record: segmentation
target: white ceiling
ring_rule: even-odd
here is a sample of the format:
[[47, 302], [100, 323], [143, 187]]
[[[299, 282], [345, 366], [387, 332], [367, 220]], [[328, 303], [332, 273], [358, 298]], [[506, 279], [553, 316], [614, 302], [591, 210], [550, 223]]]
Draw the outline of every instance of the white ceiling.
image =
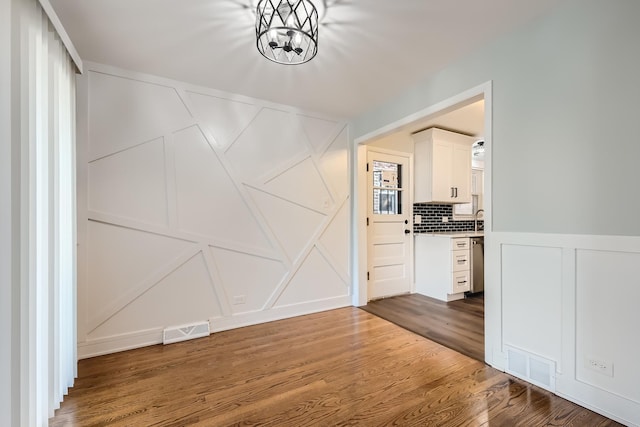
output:
[[412, 133], [431, 127], [435, 127], [475, 137], [479, 139], [484, 138], [484, 100], [480, 100], [461, 107], [442, 115], [428, 118], [406, 127]]
[[327, 0], [327, 11], [320, 28], [319, 53], [311, 62], [302, 65], [288, 66], [270, 62], [258, 53], [255, 46], [254, 15], [250, 6], [253, 0], [49, 0], [83, 59], [293, 106], [338, 117], [350, 118], [363, 113], [440, 70], [452, 62], [493, 39], [506, 34], [547, 12], [563, 0]]
[[[471, 136], [477, 141], [484, 139], [484, 122], [485, 118], [484, 109], [484, 99], [476, 101], [469, 101], [453, 108], [452, 110], [440, 112], [435, 114], [405, 125], [388, 133], [376, 137], [366, 142], [382, 147], [387, 148], [391, 146], [395, 146], [402, 151], [403, 143], [397, 141], [402, 141], [406, 142], [410, 141], [412, 134], [431, 127], [435, 127]], [[483, 156], [477, 156], [477, 160], [483, 159]], [[404, 146], [404, 149], [411, 151], [408, 147]]]

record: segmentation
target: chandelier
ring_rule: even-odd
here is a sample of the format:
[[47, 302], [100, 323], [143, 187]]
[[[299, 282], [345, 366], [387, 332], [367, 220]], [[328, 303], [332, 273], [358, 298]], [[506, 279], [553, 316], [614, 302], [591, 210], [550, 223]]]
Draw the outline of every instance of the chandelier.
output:
[[318, 47], [318, 11], [310, 0], [260, 0], [257, 5], [256, 27], [257, 47], [261, 54], [268, 59], [281, 64], [301, 64], [309, 61], [316, 55]]

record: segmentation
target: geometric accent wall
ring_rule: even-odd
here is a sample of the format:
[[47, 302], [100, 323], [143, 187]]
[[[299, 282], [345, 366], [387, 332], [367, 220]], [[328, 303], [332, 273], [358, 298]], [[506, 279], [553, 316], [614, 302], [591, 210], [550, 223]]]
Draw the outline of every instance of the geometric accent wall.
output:
[[79, 257], [86, 269], [79, 281], [79, 355], [85, 357], [161, 342], [161, 331], [166, 327], [207, 320], [214, 331], [342, 306], [350, 305], [349, 212], [349, 173], [347, 124], [284, 106], [91, 64], [79, 82], [86, 92], [78, 107], [85, 108], [78, 140], [85, 155], [78, 174], [79, 185], [86, 193], [86, 206], [79, 206], [81, 223]]

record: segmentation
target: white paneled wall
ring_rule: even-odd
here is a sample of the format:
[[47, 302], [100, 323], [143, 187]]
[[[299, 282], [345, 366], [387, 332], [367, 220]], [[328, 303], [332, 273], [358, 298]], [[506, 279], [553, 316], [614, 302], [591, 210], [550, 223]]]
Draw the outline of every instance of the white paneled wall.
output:
[[[592, 386], [611, 391], [636, 403], [640, 410], [640, 370], [638, 366], [640, 359], [640, 334], [638, 330], [640, 323], [640, 311], [637, 306], [640, 299], [640, 278], [638, 274], [640, 263], [640, 253], [592, 250], [578, 250], [576, 256], [576, 268], [577, 280], [581, 286], [577, 289], [576, 302], [576, 336], [577, 354], [584, 356], [576, 361], [576, 375], [579, 381]], [[604, 370], [589, 368], [587, 359], [591, 359], [608, 365], [610, 369]]]
[[495, 367], [502, 367], [499, 355], [504, 357], [504, 366], [508, 366], [507, 350], [555, 365], [553, 392], [629, 425], [640, 425], [640, 371], [637, 364], [640, 359], [640, 342], [638, 338], [640, 287], [638, 268], [640, 264], [640, 237], [568, 235], [527, 233], [492, 233], [489, 237], [488, 266], [500, 265], [499, 272], [490, 268], [487, 275], [486, 290], [492, 301], [502, 307], [499, 320], [501, 333], [498, 341], [490, 345]]
[[349, 212], [349, 168], [347, 127], [345, 122], [298, 111], [292, 108], [140, 74], [135, 74], [96, 64], [86, 64], [87, 72], [79, 79], [79, 217], [81, 221], [79, 233], [79, 355], [85, 357], [161, 342], [164, 328], [208, 319], [214, 331], [342, 306], [350, 305]]
[[[555, 247], [544, 247], [506, 244], [502, 246], [503, 290], [503, 334], [505, 342], [511, 346], [530, 352], [554, 361], [560, 360], [561, 337], [559, 325], [561, 320], [562, 249]], [[545, 315], [540, 317], [540, 307], [544, 307]]]

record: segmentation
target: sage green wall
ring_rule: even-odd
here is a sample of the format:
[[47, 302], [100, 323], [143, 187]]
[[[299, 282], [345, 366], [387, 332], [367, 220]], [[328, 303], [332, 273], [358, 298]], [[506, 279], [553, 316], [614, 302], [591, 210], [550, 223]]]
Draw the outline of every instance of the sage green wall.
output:
[[640, 28], [637, 21], [640, 16], [640, 2], [636, 0], [567, 0], [550, 14], [470, 55], [389, 102], [353, 120], [352, 127], [354, 139], [489, 80], [493, 80], [493, 224], [496, 231], [639, 236], [640, 182], [638, 162], [640, 158]]

